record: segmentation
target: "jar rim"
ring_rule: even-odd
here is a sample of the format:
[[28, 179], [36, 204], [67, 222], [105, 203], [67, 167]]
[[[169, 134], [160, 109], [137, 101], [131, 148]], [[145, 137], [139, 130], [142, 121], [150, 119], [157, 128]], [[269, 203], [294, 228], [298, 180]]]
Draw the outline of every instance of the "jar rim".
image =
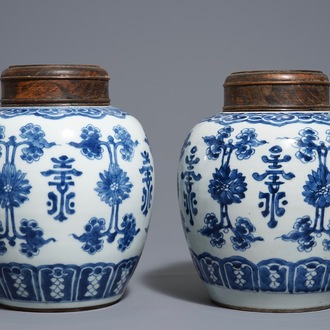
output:
[[27, 106], [50, 105], [110, 105], [110, 100], [108, 90], [108, 85], [110, 78], [106, 70], [97, 65], [63, 64], [29, 64], [25, 65], [12, 65], [2, 72], [1, 77], [1, 90], [2, 88], [1, 103], [2, 106]]

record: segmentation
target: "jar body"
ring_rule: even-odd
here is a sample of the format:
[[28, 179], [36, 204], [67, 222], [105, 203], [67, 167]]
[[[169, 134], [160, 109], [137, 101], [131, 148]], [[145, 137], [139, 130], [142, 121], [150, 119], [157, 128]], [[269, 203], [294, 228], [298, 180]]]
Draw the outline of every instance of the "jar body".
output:
[[330, 147], [330, 113], [319, 111], [287, 111], [243, 112], [221, 113], [196, 125], [189, 134], [183, 147], [178, 173], [178, 192], [182, 221], [189, 248], [196, 268], [212, 299], [219, 304], [239, 309], [262, 311], [301, 311], [328, 308], [330, 304], [330, 230], [329, 222], [330, 190], [329, 160], [328, 151]]
[[150, 218], [154, 182], [153, 161], [148, 142], [142, 127], [135, 118], [112, 106], [54, 106], [36, 107], [5, 107], [0, 113], [0, 162], [1, 168], [0, 193], [0, 303], [16, 309], [49, 310], [66, 310], [90, 308], [111, 304], [120, 299], [136, 267], [145, 242]]

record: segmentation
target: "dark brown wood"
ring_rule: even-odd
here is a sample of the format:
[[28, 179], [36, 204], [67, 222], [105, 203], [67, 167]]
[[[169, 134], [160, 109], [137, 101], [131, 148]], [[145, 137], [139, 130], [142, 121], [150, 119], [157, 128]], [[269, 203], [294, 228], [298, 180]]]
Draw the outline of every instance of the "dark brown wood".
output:
[[98, 66], [90, 65], [20, 65], [16, 66], [11, 66], [2, 72], [1, 79], [2, 91], [1, 106], [22, 106], [53, 105], [109, 105], [110, 101], [108, 92], [109, 78], [108, 72]]
[[224, 84], [224, 111], [257, 111], [262, 110], [266, 111], [277, 110], [289, 111], [290, 110], [304, 111], [313, 110], [329, 110], [329, 81], [327, 76], [319, 71], [302, 71], [290, 70], [288, 71], [250, 71], [236, 72], [227, 77]]

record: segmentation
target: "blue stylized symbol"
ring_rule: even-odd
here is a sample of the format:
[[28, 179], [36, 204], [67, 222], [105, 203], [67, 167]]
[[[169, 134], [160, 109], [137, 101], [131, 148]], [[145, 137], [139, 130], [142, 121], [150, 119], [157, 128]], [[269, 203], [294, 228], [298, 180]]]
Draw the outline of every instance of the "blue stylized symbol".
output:
[[49, 192], [48, 196], [49, 200], [48, 205], [52, 208], [48, 212], [48, 214], [52, 215], [56, 214], [53, 218], [61, 222], [68, 219], [67, 215], [71, 215], [75, 213], [74, 207], [75, 205], [73, 201], [72, 201], [76, 194], [72, 191], [68, 193], [70, 187], [75, 185], [74, 181], [72, 180], [72, 176], [81, 176], [82, 172], [72, 168], [72, 164], [75, 160], [64, 155], [57, 158], [50, 158], [54, 164], [53, 169], [41, 172], [42, 175], [46, 177], [53, 176], [54, 181], [47, 182], [49, 186], [55, 186], [57, 191], [58, 195], [53, 191]]
[[[181, 173], [181, 180], [184, 180], [184, 182], [186, 189], [183, 193], [184, 203], [186, 213], [189, 217], [189, 223], [194, 226], [193, 216], [196, 216], [198, 212], [196, 194], [193, 190], [193, 186], [195, 181], [199, 181], [202, 177], [200, 173], [196, 174], [194, 169], [195, 165], [199, 163], [200, 159], [196, 156], [197, 148], [196, 146], [191, 148], [189, 157], [188, 154], [185, 159], [185, 163], [187, 164], [187, 170]], [[187, 232], [190, 229], [186, 228]]]
[[21, 148], [21, 159], [29, 164], [38, 161], [43, 156], [45, 148], [51, 148], [56, 143], [50, 143], [46, 141], [44, 132], [39, 125], [30, 123], [20, 128], [20, 132], [21, 141], [17, 141], [17, 137], [11, 135], [7, 141], [3, 141], [5, 138], [5, 127], [0, 124], [0, 157], [3, 157], [2, 147], [4, 147], [4, 155], [5, 159], [4, 164], [0, 173], [0, 206], [4, 211], [5, 219], [4, 224], [0, 223], [0, 255], [4, 254], [8, 251], [5, 241], [7, 239], [10, 246], [16, 246], [16, 239], [22, 240], [20, 252], [24, 255], [30, 258], [39, 254], [39, 251], [42, 246], [54, 240], [53, 238], [47, 239], [43, 239], [43, 231], [35, 220], [22, 219], [18, 229], [15, 217], [15, 208], [19, 207], [28, 200], [28, 196], [32, 187], [25, 175], [27, 174], [16, 168], [15, 161], [18, 149]]
[[263, 174], [253, 173], [253, 178], [258, 181], [263, 181], [267, 179], [270, 181], [265, 181], [265, 184], [268, 188], [268, 192], [259, 192], [259, 198], [265, 200], [264, 202], [260, 202], [259, 205], [260, 208], [264, 207], [264, 210], [261, 212], [264, 217], [271, 217], [267, 225], [271, 228], [275, 228], [278, 222], [277, 217], [282, 217], [285, 213], [285, 209], [283, 206], [287, 205], [287, 200], [283, 200], [286, 196], [286, 192], [280, 191], [280, 187], [285, 183], [280, 179], [289, 180], [293, 179], [295, 176], [292, 172], [286, 173], [282, 168], [282, 163], [290, 162], [291, 158], [288, 154], [281, 158], [282, 147], [278, 146], [274, 146], [268, 150], [271, 154], [270, 157], [262, 156], [262, 160], [265, 164], [269, 164], [267, 169]]
[[145, 185], [143, 188], [143, 192], [141, 210], [146, 217], [151, 207], [152, 200], [153, 186], [153, 179], [152, 175], [153, 171], [153, 167], [151, 164], [150, 156], [148, 152], [144, 151], [141, 155], [143, 159], [143, 165], [139, 170], [140, 174], [144, 174], [144, 179], [143, 177], [142, 181]]

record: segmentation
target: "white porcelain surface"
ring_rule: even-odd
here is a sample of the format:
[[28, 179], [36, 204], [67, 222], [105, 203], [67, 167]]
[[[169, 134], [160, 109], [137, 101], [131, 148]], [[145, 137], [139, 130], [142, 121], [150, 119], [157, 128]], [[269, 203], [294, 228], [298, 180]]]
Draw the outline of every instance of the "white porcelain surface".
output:
[[92, 307], [116, 301], [121, 297], [142, 253], [148, 230], [153, 199], [154, 176], [152, 156], [144, 130], [135, 118], [116, 108], [110, 107], [61, 107], [3, 108], [0, 117], [0, 169], [0, 303], [14, 307], [32, 309], [62, 309]]

